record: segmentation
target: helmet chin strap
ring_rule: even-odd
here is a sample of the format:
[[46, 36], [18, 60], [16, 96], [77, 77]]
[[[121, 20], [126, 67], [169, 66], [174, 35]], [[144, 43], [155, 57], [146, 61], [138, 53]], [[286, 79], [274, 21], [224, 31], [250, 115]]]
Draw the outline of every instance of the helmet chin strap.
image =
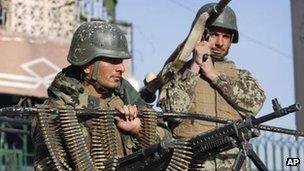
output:
[[231, 44], [233, 42], [235, 34], [233, 32], [231, 35], [231, 40], [230, 38]]
[[97, 82], [98, 76], [99, 62], [100, 61], [95, 61], [95, 63], [93, 65], [93, 71], [91, 76], [91, 80], [95, 82]]
[[109, 93], [110, 92], [109, 89], [101, 85], [98, 81], [98, 75], [99, 65], [99, 61], [96, 61], [93, 65], [93, 71], [91, 77], [90, 77], [86, 75], [83, 76], [83, 79], [94, 86], [94, 88], [103, 94], [105, 93]]

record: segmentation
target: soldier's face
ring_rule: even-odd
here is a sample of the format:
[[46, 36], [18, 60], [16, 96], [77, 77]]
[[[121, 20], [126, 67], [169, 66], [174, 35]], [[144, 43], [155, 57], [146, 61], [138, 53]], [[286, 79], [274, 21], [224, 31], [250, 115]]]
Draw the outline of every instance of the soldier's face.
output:
[[226, 56], [229, 50], [231, 44], [232, 36], [231, 32], [229, 30], [221, 28], [211, 28], [209, 33], [209, 37], [208, 42], [210, 43], [211, 51], [212, 55], [215, 56], [223, 57]]
[[[124, 65], [123, 64], [123, 60], [121, 59], [106, 58], [102, 58], [99, 60], [99, 64], [97, 77], [97, 81], [103, 86], [110, 89], [115, 88], [118, 86], [122, 78], [122, 74], [124, 73], [125, 69]], [[93, 65], [95, 64], [93, 64], [89, 66], [89, 74], [92, 75], [93, 71]]]

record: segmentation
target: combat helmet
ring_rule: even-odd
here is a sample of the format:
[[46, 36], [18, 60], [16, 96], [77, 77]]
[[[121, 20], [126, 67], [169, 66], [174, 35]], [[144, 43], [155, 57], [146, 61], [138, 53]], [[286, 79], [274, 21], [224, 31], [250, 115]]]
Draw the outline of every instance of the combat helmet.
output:
[[[215, 21], [208, 26], [209, 27], [219, 27], [231, 30], [233, 32], [233, 36], [232, 43], [238, 43], [239, 34], [238, 33], [237, 25], [236, 16], [233, 10], [228, 6], [226, 6], [223, 11]], [[199, 17], [202, 13], [211, 11], [216, 5], [216, 3], [208, 3], [200, 8], [196, 16], [196, 19], [200, 18]]]
[[104, 21], [93, 21], [91, 22], [86, 22], [81, 24], [76, 30], [74, 34], [67, 59], [71, 64], [77, 66], [81, 66], [86, 64], [90, 62], [96, 58], [103, 57], [122, 59], [127, 59], [132, 58], [128, 51], [128, 48], [126, 38], [122, 31], [115, 25]]

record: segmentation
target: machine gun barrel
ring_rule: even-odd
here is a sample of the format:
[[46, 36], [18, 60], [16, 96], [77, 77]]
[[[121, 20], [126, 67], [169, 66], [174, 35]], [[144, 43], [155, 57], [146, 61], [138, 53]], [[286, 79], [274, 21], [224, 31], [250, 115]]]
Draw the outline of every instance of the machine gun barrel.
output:
[[22, 107], [16, 106], [18, 107], [5, 107], [0, 109], [0, 116], [25, 116], [32, 115], [36, 114], [40, 112], [46, 112], [52, 114], [57, 114], [62, 113], [73, 110], [77, 115], [90, 115], [107, 113], [108, 114], [117, 114], [119, 113], [115, 110], [106, 110], [99, 108], [93, 108], [95, 109], [87, 108], [77, 108], [67, 107], [69, 108], [61, 107], [52, 107], [44, 106], [26, 107]]
[[290, 113], [292, 113], [300, 110], [301, 109], [301, 105], [297, 103], [292, 105], [291, 105], [287, 107], [279, 109], [278, 110], [273, 112], [269, 114], [253, 120], [252, 123], [253, 125], [257, 125], [268, 121], [270, 120], [284, 116]]
[[304, 137], [304, 132], [302, 131], [293, 130], [285, 128], [278, 127], [265, 125], [261, 125], [257, 126], [257, 129], [267, 131], [273, 132], [286, 134], [288, 135], [292, 135], [296, 137], [300, 137], [298, 136]]

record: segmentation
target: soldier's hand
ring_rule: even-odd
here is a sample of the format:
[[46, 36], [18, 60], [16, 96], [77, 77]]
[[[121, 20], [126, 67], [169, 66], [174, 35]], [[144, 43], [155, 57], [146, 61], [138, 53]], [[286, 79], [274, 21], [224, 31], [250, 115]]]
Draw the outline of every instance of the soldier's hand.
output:
[[[213, 80], [218, 76], [218, 74], [214, 67], [210, 54], [211, 54], [211, 50], [210, 45], [207, 41], [201, 41], [200, 43], [199, 41], [194, 50], [193, 57], [193, 62], [191, 68], [191, 70], [198, 73], [198, 72], [201, 68], [206, 77], [212, 81]], [[207, 56], [207, 60], [205, 62], [203, 59], [204, 55]]]
[[128, 132], [136, 136], [138, 136], [141, 128], [141, 122], [139, 118], [138, 117], [138, 113], [137, 106], [133, 105], [126, 105], [122, 106], [117, 106], [116, 109], [117, 110], [121, 113], [119, 116], [114, 117], [116, 125], [118, 128], [126, 132]]
[[209, 56], [207, 60], [206, 61], [202, 63], [201, 68], [202, 69], [205, 76], [212, 81], [216, 78], [217, 78], [219, 74], [218, 73], [215, 69], [214, 65], [210, 56]]
[[193, 61], [190, 69], [194, 72], [197, 73], [199, 72], [200, 68], [203, 64], [203, 56], [206, 55], [210, 55], [211, 51], [210, 48], [210, 44], [206, 41], [201, 41], [199, 42], [198, 42], [193, 52]]

